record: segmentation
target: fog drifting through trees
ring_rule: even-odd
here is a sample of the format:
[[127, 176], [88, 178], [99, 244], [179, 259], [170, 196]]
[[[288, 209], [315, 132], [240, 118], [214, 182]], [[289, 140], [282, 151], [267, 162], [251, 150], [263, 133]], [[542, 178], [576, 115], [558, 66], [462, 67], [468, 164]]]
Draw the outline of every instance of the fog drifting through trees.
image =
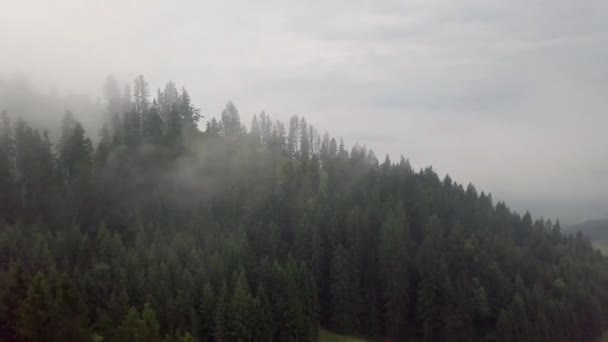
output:
[[261, 112], [247, 126], [231, 101], [217, 117], [207, 117], [205, 127], [200, 130], [201, 112], [193, 106], [188, 91], [171, 82], [154, 93], [141, 75], [130, 86], [122, 87], [110, 77], [104, 86], [103, 123], [98, 139], [91, 139], [74, 112], [67, 111], [57, 124], [59, 135], [55, 141], [32, 123], [3, 112], [0, 125], [0, 337], [6, 340], [57, 341], [316, 341], [320, 328], [378, 339], [538, 341], [591, 341], [607, 329], [608, 260], [581, 235], [563, 235], [559, 223], [512, 211], [507, 204], [447, 176], [440, 178], [430, 166], [416, 172], [407, 159], [380, 158], [363, 145], [346, 146], [342, 140], [320, 132], [303, 117], [294, 116], [285, 124]]

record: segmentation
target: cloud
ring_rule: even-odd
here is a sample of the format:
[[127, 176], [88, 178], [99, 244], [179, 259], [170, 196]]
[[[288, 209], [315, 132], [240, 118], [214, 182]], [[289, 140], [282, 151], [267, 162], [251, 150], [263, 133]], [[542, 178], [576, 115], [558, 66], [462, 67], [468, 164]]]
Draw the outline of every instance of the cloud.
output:
[[[608, 193], [608, 184], [599, 183], [598, 171], [608, 168], [608, 140], [605, 136], [608, 83], [608, 2], [600, 0], [508, 1], [463, 0], [361, 1], [330, 0], [321, 2], [277, 1], [254, 2], [239, 0], [220, 2], [194, 1], [102, 1], [61, 0], [52, 2], [29, 0], [2, 4], [0, 72], [4, 73], [25, 72], [45, 88], [52, 83], [62, 93], [83, 92], [97, 97], [103, 80], [109, 71], [125, 82], [142, 72], [155, 88], [170, 79], [186, 86], [207, 117], [219, 114], [227, 99], [233, 99], [246, 117], [263, 109], [281, 119], [297, 113], [350, 142], [360, 141], [375, 149], [378, 155], [404, 153], [417, 167], [429, 164], [463, 182], [472, 181], [488, 191], [531, 205], [533, 197], [549, 199], [550, 206], [542, 206], [543, 215], [555, 216], [563, 211], [557, 202], [571, 204], [562, 198], [596, 198]], [[608, 211], [605, 204], [593, 212]]]

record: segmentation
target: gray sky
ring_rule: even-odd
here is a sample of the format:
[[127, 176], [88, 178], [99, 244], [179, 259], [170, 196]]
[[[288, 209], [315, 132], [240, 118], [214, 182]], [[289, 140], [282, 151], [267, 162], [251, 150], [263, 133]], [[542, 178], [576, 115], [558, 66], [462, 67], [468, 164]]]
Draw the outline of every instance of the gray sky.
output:
[[474, 182], [479, 190], [491, 191], [496, 199], [506, 199], [514, 209], [532, 208], [534, 214], [560, 218], [567, 223], [608, 214], [608, 0], [497, 1], [479, 0], [352, 1], [164, 1], [8, 0], [0, 2], [0, 74], [24, 73], [43, 88], [53, 85], [64, 94], [76, 92], [99, 96], [104, 77], [110, 72], [122, 81], [129, 81], [142, 72], [154, 88], [171, 79], [189, 89], [195, 102], [207, 117], [219, 114], [226, 101], [232, 98], [246, 120], [263, 109], [278, 119], [297, 114], [351, 144], [357, 141], [373, 148], [379, 156], [405, 154], [417, 168], [432, 164], [441, 175], [448, 173], [460, 183]]

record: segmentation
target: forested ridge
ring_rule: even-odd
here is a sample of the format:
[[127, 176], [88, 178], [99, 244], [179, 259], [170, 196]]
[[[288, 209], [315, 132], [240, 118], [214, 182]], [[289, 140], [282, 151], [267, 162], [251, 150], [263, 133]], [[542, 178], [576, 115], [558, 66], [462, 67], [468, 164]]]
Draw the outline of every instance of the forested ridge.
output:
[[608, 262], [582, 235], [562, 235], [559, 223], [514, 213], [507, 205], [474, 188], [437, 175], [431, 167], [415, 172], [406, 159], [379, 161], [371, 150], [359, 145], [348, 148], [340, 141], [319, 132], [303, 118], [294, 116], [286, 125], [261, 112], [246, 129], [234, 104], [229, 102], [219, 118], [207, 120], [206, 129], [199, 130], [200, 111], [192, 106], [189, 93], [170, 82], [153, 97], [143, 76], [137, 77], [132, 87], [121, 88], [110, 78], [104, 87], [107, 122], [94, 144], [73, 114], [68, 111], [60, 124], [61, 135], [56, 143], [32, 124], [3, 112], [0, 122], [0, 341], [316, 341], [320, 326], [338, 332], [385, 340], [460, 341], [591, 341], [607, 328]]
[[566, 232], [580, 232], [591, 241], [592, 244], [601, 250], [606, 254], [608, 251], [608, 219], [600, 219], [596, 220], [591, 220], [581, 223], [575, 225], [569, 226], [565, 228]]

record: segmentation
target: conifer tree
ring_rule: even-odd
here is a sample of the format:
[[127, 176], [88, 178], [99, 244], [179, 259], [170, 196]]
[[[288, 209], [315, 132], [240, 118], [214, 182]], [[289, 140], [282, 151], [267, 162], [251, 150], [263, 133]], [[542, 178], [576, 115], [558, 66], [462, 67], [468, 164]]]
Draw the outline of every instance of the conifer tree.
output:
[[178, 103], [178, 108], [181, 118], [182, 122], [182, 126], [186, 129], [187, 132], [191, 133], [195, 131], [197, 127], [199, 121], [201, 117], [200, 110], [196, 108], [192, 105], [190, 96], [186, 89], [182, 87], [182, 91], [179, 98]]
[[148, 84], [143, 75], [140, 75], [135, 78], [134, 83], [134, 91], [133, 95], [134, 101], [134, 112], [137, 119], [141, 120], [145, 114], [149, 109], [150, 105], [149, 100], [150, 93]]
[[259, 121], [257, 115], [254, 115], [253, 119], [252, 119], [250, 135], [252, 136], [253, 142], [254, 142], [256, 146], [258, 146], [262, 144], [262, 135], [260, 126]]
[[217, 299], [216, 307], [215, 312], [213, 334], [214, 340], [220, 342], [227, 340], [228, 337], [227, 328], [229, 316], [228, 309], [229, 311], [228, 303], [229, 305], [228, 291], [227, 284], [224, 282], [222, 285], [221, 290]]
[[241, 135], [243, 130], [241, 124], [240, 119], [240, 115], [237, 109], [231, 101], [227, 103], [226, 107], [222, 113], [221, 118], [221, 127], [223, 135], [227, 137], [235, 137]]
[[20, 263], [13, 263], [7, 271], [3, 272], [0, 276], [0, 337], [8, 341], [17, 340], [17, 325], [19, 321], [20, 309], [27, 293], [27, 280], [25, 277], [24, 271]]
[[230, 307], [230, 319], [231, 325], [229, 328], [233, 340], [241, 340], [246, 341], [251, 340], [253, 334], [254, 324], [253, 326], [254, 314], [254, 304], [245, 275], [242, 269], [236, 280]]
[[297, 157], [299, 150], [300, 136], [299, 138], [301, 132], [299, 127], [300, 123], [298, 116], [294, 116], [290, 119], [289, 126], [289, 133], [287, 137], [287, 152], [288, 156], [293, 157]]
[[333, 254], [331, 265], [331, 283], [332, 313], [332, 323], [336, 330], [344, 332], [353, 331], [357, 324], [354, 305], [358, 302], [356, 288], [355, 284], [356, 278], [354, 267], [352, 264], [351, 258], [346, 249], [340, 244]]
[[389, 209], [385, 219], [380, 229], [380, 245], [378, 249], [380, 254], [380, 265], [384, 289], [383, 291], [385, 332], [386, 336], [393, 336], [397, 337], [401, 335], [406, 324], [408, 303], [408, 258], [407, 254], [409, 238], [408, 239], [409, 231], [407, 222], [400, 206], [396, 206], [395, 209]]

